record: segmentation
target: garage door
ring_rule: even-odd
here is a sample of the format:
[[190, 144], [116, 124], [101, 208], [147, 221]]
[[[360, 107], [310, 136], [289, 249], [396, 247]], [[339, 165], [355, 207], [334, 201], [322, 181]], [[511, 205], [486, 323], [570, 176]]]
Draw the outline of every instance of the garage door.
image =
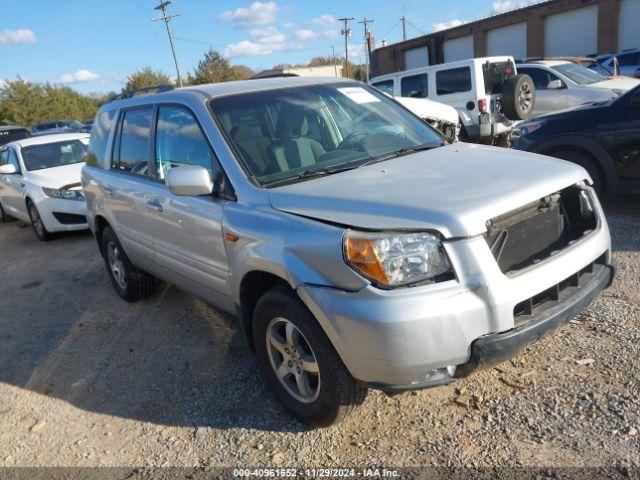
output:
[[523, 59], [527, 57], [527, 27], [525, 22], [495, 29], [488, 31], [487, 38], [487, 52], [488, 56], [510, 55], [517, 59]]
[[598, 12], [597, 5], [576, 10], [548, 16], [545, 22], [545, 56], [585, 56], [589, 54], [597, 53]]
[[445, 40], [443, 48], [444, 50], [444, 56], [445, 62], [449, 62], [474, 58], [473, 37], [470, 35], [449, 40]]
[[429, 65], [428, 53], [428, 47], [424, 47], [416, 48], [404, 51], [405, 69], [412, 69], [427, 66]]
[[620, 7], [620, 16], [618, 42], [618, 49], [640, 48], [640, 0], [622, 0]]

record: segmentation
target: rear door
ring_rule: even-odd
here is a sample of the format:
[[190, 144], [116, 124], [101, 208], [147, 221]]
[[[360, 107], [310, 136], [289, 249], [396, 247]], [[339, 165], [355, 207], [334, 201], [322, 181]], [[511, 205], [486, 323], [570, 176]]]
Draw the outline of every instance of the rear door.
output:
[[148, 224], [154, 213], [146, 204], [146, 193], [153, 180], [149, 175], [149, 161], [151, 154], [151, 129], [154, 112], [154, 107], [150, 105], [135, 107], [121, 111], [112, 156], [110, 173], [100, 185], [106, 209], [111, 213], [116, 223], [116, 231], [128, 255], [133, 259], [137, 257], [147, 261], [152, 261], [154, 256], [153, 246]]
[[223, 209], [226, 202], [225, 195], [174, 196], [165, 184], [166, 176], [171, 169], [189, 165], [198, 165], [206, 168], [217, 185], [229, 185], [219, 163], [194, 114], [185, 105], [161, 104], [158, 109], [155, 136], [154, 175], [156, 180], [151, 188], [146, 191], [144, 201], [150, 210], [149, 233], [153, 238], [156, 261], [169, 275], [172, 282], [216, 304], [223, 297], [231, 297], [228, 279], [229, 267], [225, 248], [222, 224]]
[[518, 66], [517, 69], [519, 74], [526, 74], [532, 77], [536, 91], [536, 97], [532, 113], [532, 117], [564, 109], [568, 107], [568, 95], [566, 85], [560, 89], [555, 89], [551, 90], [547, 88], [550, 81], [561, 79], [543, 67], [527, 66]]

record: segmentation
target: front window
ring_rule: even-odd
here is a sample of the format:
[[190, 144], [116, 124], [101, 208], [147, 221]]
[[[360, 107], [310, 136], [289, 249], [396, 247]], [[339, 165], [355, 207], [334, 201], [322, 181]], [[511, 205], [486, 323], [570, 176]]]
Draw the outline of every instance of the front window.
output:
[[394, 80], [383, 80], [385, 81], [381, 81], [373, 83], [372, 85], [377, 88], [381, 91], [388, 94], [392, 96], [394, 95]]
[[22, 156], [26, 169], [30, 171], [51, 168], [84, 162], [87, 151], [87, 145], [79, 140], [70, 140], [66, 141], [28, 146], [21, 148]]
[[600, 82], [603, 80], [601, 76], [587, 68], [583, 66], [572, 63], [567, 63], [550, 67], [554, 70], [562, 74], [579, 85], [586, 85]]
[[431, 128], [380, 92], [366, 86], [354, 86], [351, 82], [338, 84], [306, 86], [232, 95], [213, 100], [210, 105], [214, 115], [246, 171], [262, 186], [274, 186], [357, 167], [367, 162], [372, 162], [419, 149], [431, 148], [442, 145], [442, 137]]

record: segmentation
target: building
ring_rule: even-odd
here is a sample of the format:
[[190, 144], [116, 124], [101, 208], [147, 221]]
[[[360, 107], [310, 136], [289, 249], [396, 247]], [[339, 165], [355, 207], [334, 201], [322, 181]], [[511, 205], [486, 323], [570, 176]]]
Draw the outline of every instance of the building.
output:
[[551, 0], [520, 9], [464, 24], [460, 26], [375, 49], [371, 55], [372, 71], [379, 75], [413, 68], [475, 57], [498, 55], [511, 55], [517, 58], [548, 56], [583, 56], [640, 47], [640, 0]]
[[333, 66], [298, 67], [273, 69], [260, 72], [252, 78], [265, 78], [281, 76], [310, 76], [333, 77], [342, 77], [342, 65], [337, 65]]

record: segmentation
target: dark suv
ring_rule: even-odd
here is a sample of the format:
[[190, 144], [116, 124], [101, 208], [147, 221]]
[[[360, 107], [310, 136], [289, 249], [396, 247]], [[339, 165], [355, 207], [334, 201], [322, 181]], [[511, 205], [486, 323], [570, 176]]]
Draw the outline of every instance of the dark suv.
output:
[[583, 105], [572, 109], [550, 114], [522, 123], [512, 132], [511, 143], [514, 148], [552, 156], [579, 164], [587, 170], [594, 182], [594, 187], [602, 193], [640, 192], [640, 86], [615, 99]]
[[4, 144], [29, 137], [31, 135], [28, 129], [24, 127], [20, 126], [12, 125], [4, 125], [0, 127], [0, 145], [4, 145]]

